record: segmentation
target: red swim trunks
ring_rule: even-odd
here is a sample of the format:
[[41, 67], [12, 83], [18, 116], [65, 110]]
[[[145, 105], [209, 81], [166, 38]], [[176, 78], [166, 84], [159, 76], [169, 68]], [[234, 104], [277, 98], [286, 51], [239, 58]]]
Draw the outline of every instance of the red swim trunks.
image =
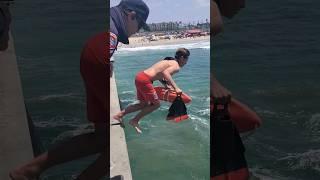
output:
[[107, 42], [108, 38], [107, 35], [107, 31], [96, 35], [88, 40], [82, 52], [80, 62], [80, 69], [82, 77], [83, 78], [86, 90], [87, 106], [87, 114], [88, 120], [94, 123], [107, 123], [107, 115], [109, 115], [109, 94], [109, 88], [107, 88], [109, 83], [109, 69], [110, 71], [109, 61], [107, 58]]
[[135, 82], [137, 93], [137, 98], [139, 101], [146, 102], [155, 103], [159, 103], [159, 99], [154, 88], [150, 77], [142, 71], [136, 74]]

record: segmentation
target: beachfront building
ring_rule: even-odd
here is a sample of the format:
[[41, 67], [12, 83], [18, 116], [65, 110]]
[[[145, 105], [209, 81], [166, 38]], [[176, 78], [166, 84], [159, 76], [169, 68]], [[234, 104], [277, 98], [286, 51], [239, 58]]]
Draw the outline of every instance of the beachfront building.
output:
[[179, 26], [180, 28], [179, 24], [182, 22], [163, 22], [161, 23], [156, 23], [148, 24], [152, 32], [153, 31], [175, 31], [179, 30]]
[[157, 41], [163, 39], [178, 39], [191, 37], [204, 36], [209, 35], [210, 29], [210, 25], [208, 19], [204, 20], [206, 21], [200, 20], [202, 21], [183, 23], [182, 21], [170, 22], [152, 23], [147, 25], [150, 27], [150, 32], [147, 32], [142, 29], [137, 33], [132, 37], [143, 37], [144, 41], [144, 42], [149, 41]]
[[200, 29], [203, 31], [209, 31], [210, 25], [208, 21], [208, 19], [206, 19], [205, 22], [203, 20], [195, 22], [183, 23], [182, 21], [170, 22], [152, 23], [147, 25], [150, 27], [151, 32], [159, 32], [163, 31], [168, 32], [177, 32], [189, 30], [194, 29]]

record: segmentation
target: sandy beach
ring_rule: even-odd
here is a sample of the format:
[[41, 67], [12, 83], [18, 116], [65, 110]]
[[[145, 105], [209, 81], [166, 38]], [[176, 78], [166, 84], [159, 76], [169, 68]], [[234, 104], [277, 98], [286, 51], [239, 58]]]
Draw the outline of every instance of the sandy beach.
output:
[[119, 44], [118, 48], [131, 48], [148, 46], [167, 45], [176, 44], [180, 44], [191, 43], [201, 41], [208, 41], [210, 40], [210, 36], [201, 36], [199, 37], [191, 37], [180, 39], [162, 39], [155, 41], [150, 41], [146, 40], [142, 37], [130, 37], [129, 40], [129, 45], [124, 44], [120, 43]]

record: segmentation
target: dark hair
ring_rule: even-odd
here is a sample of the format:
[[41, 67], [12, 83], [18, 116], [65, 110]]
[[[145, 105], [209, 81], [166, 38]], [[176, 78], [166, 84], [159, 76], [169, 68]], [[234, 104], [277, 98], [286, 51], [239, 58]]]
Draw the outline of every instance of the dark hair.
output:
[[189, 56], [190, 54], [189, 50], [185, 48], [180, 48], [176, 51], [175, 56], [175, 58], [178, 59], [181, 57], [185, 57], [185, 58]]
[[164, 60], [175, 60], [175, 58], [171, 57], [165, 57]]

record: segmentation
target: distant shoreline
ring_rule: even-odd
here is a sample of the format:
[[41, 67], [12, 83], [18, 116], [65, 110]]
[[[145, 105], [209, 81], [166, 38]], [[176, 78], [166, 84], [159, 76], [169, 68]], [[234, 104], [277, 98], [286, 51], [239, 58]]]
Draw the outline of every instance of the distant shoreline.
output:
[[199, 37], [191, 37], [180, 39], [163, 39], [155, 41], [146, 41], [141, 37], [135, 37], [129, 38], [129, 42], [130, 42], [128, 45], [120, 43], [119, 44], [118, 48], [120, 49], [123, 48], [132, 48], [141, 47], [152, 46], [165, 45], [182, 44], [189, 43], [193, 43], [201, 41], [210, 40], [210, 36], [201, 36]]

